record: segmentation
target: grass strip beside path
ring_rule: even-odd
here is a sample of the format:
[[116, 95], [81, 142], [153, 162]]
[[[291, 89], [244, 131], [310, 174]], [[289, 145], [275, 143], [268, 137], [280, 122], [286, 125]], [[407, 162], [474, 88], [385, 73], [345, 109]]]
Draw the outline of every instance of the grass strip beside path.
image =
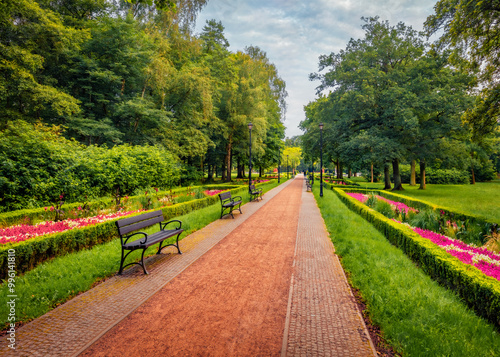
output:
[[382, 234], [361, 217], [347, 208], [331, 190], [324, 190], [324, 196], [319, 198], [319, 187], [314, 187], [313, 191], [319, 206], [337, 253], [352, 285], [359, 290], [366, 303], [370, 318], [374, 324], [380, 326], [386, 340], [393, 346], [396, 351], [406, 356], [500, 356], [500, 336], [493, 326], [477, 316], [462, 303], [457, 295], [439, 285], [415, 266], [413, 262], [400, 250], [390, 244]]
[[[98, 283], [106, 278], [114, 275], [118, 271], [121, 254], [119, 239], [95, 246], [90, 249], [68, 254], [43, 263], [37, 267], [21, 276], [16, 278], [15, 292], [19, 298], [16, 304], [16, 323], [26, 323], [42, 315], [79, 294], [88, 290]], [[182, 221], [185, 232], [181, 235], [181, 239], [213, 222], [220, 218], [220, 201], [212, 205], [175, 218]], [[3, 303], [0, 307], [0, 326], [5, 330], [8, 322], [8, 305]], [[3, 283], [0, 287], [0, 300], [7, 301], [8, 285]], [[127, 258], [127, 262], [140, 260], [140, 250], [134, 252]], [[279, 185], [276, 181], [261, 186], [265, 192]], [[157, 245], [147, 248], [145, 257], [156, 254]], [[159, 229], [156, 225], [144, 231], [150, 234]], [[248, 202], [249, 194], [242, 194], [244, 203]], [[287, 181], [282, 179], [282, 183]]]

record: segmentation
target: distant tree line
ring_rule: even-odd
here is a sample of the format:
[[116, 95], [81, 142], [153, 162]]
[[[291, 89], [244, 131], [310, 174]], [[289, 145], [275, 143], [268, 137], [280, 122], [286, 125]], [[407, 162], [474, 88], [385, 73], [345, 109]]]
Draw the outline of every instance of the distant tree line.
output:
[[[253, 122], [252, 141], [253, 166], [262, 170], [278, 163], [278, 148], [284, 136], [285, 99], [287, 95], [285, 83], [262, 49], [251, 45], [237, 52], [231, 52], [221, 23], [214, 20], [208, 21], [199, 36], [193, 34], [193, 21], [208, 0], [38, 0], [5, 0], [0, 3], [0, 130], [4, 132], [21, 122], [31, 124], [34, 131], [39, 123], [46, 127], [56, 126], [63, 137], [84, 145], [111, 148], [122, 145], [155, 147], [170, 153], [165, 159], [172, 160], [179, 166], [181, 183], [187, 184], [200, 180], [204, 174], [209, 180], [218, 174], [229, 181], [231, 168], [239, 167], [242, 175], [248, 159], [249, 122]], [[0, 166], [0, 181], [7, 185], [16, 179], [5, 176], [6, 168]]]
[[[344, 50], [320, 57], [318, 73], [311, 74], [311, 79], [319, 81], [318, 91], [319, 97], [305, 107], [306, 119], [300, 123], [303, 130], [302, 145], [306, 161], [319, 158], [319, 123], [324, 122], [324, 156], [328, 165], [334, 165], [340, 178], [344, 171], [365, 172], [372, 181], [382, 172], [386, 189], [402, 190], [400, 163], [411, 164], [410, 184], [416, 184], [416, 165], [419, 164], [420, 188], [424, 189], [426, 168], [468, 170], [471, 182], [494, 179], [498, 170], [499, 156], [498, 103], [493, 85], [485, 87], [485, 74], [479, 73], [480, 69], [459, 59], [458, 52], [440, 43], [431, 45], [425, 42], [425, 34], [416, 31], [402, 23], [393, 26], [376, 18], [363, 18], [365, 37], [357, 40], [351, 39]], [[428, 21], [428, 26], [434, 29], [438, 27], [431, 16]]]

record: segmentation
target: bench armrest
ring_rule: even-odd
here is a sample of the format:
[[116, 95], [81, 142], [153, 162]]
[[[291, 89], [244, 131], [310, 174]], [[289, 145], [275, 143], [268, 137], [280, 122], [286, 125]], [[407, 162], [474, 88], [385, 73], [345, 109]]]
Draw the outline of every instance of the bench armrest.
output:
[[242, 197], [240, 196], [235, 196], [233, 197], [232, 198], [233, 203], [236, 199], [238, 199], [242, 201]]
[[165, 223], [160, 222], [160, 230], [164, 230], [167, 225], [171, 223], [178, 223], [179, 226], [174, 229], [181, 229], [182, 225], [182, 222], [179, 220], [172, 220]]
[[148, 241], [147, 240], [148, 235], [146, 233], [142, 232], [137, 232], [135, 233], [134, 233], [125, 237], [125, 241], [123, 242], [122, 240], [122, 245], [128, 244], [127, 243], [127, 241], [132, 237], [136, 235], [142, 234], [144, 236], [144, 240], [142, 243], [142, 241], [139, 243], [144, 244]]

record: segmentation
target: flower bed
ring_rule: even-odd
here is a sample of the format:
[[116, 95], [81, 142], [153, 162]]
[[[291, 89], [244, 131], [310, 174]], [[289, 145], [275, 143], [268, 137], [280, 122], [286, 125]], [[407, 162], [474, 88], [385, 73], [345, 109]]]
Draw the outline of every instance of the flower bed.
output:
[[209, 196], [213, 196], [217, 195], [222, 192], [227, 191], [228, 190], [207, 190], [203, 192], [204, 194]]
[[123, 212], [123, 211], [110, 214], [84, 218], [74, 219], [68, 219], [56, 222], [50, 221], [42, 222], [35, 225], [29, 225], [23, 224], [0, 229], [0, 244], [21, 242], [39, 236], [50, 234], [59, 233], [76, 228], [81, 228], [98, 224], [117, 218], [133, 214], [142, 211], [140, 210]]
[[413, 230], [421, 236], [431, 241], [437, 245], [443, 248], [450, 254], [454, 256], [465, 264], [472, 265], [476, 267], [486, 275], [493, 277], [500, 281], [500, 256], [487, 250], [488, 249], [470, 246], [459, 240], [456, 240], [434, 232], [420, 228], [412, 227]]
[[[479, 261], [477, 266], [465, 264], [458, 258], [450, 254], [444, 249], [425, 238], [406, 225], [400, 224], [363, 204], [340, 188], [332, 189], [344, 203], [352, 210], [359, 214], [385, 235], [391, 243], [398, 247], [410, 258], [417, 263], [422, 270], [443, 285], [457, 292], [464, 302], [478, 314], [486, 319], [496, 326], [500, 326], [500, 281], [485, 273], [488, 267], [481, 269], [488, 262], [484, 259]], [[458, 252], [454, 254], [465, 256], [468, 253]]]
[[[386, 202], [390, 204], [393, 208], [398, 210], [399, 212], [403, 212], [408, 213], [409, 211], [414, 212], [416, 212], [416, 208], [410, 207], [405, 204], [401, 202], [393, 201], [378, 195], [374, 196], [378, 199], [376, 200], [381, 200]], [[365, 203], [368, 199], [368, 195], [363, 194], [359, 193], [347, 193], [346, 191], [346, 194], [354, 198], [363, 203]]]

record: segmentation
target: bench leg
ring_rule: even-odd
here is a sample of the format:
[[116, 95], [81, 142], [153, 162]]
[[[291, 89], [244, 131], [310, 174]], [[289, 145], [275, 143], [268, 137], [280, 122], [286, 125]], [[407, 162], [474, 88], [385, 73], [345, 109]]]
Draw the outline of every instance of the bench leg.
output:
[[143, 249], [141, 257], [141, 264], [140, 264], [142, 267], [145, 275], [149, 274], [145, 267], [144, 260], [144, 254], [146, 250], [147, 249]]
[[122, 247], [122, 258], [120, 264], [120, 268], [118, 274], [118, 275], [122, 275], [123, 271], [124, 268], [130, 265], [138, 265], [142, 266], [143, 270], [145, 274], [148, 274], [144, 264], [144, 256], [145, 250], [148, 248], [143, 248], [143, 251], [141, 257], [141, 262], [134, 262], [123, 265], [124, 262], [129, 254], [130, 254], [135, 250], [131, 250], [126, 254], [124, 256], [124, 250]]
[[176, 244], [170, 244], [163, 246], [162, 246], [164, 241], [160, 242], [159, 248], [156, 254], [160, 254], [162, 249], [169, 246], [175, 246], [177, 248], [178, 252], [178, 254], [182, 254], [181, 250], [180, 252], [179, 241], [179, 237], [182, 232], [181, 232], [177, 235], [176, 240]]

